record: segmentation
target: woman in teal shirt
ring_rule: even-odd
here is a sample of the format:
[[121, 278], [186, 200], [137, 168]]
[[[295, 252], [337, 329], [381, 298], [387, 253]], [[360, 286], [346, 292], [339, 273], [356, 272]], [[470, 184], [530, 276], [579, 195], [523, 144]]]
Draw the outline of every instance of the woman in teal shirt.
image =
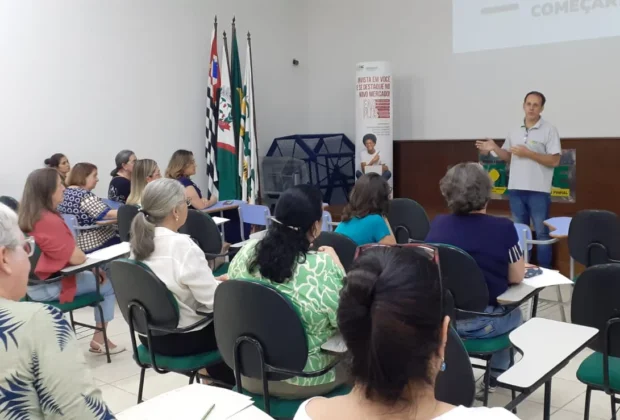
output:
[[388, 183], [379, 174], [371, 173], [361, 177], [357, 182], [351, 193], [349, 201], [342, 214], [342, 221], [336, 229], [336, 233], [344, 235], [350, 238], [360, 246], [371, 243], [396, 244], [396, 240], [387, 219], [391, 189]]

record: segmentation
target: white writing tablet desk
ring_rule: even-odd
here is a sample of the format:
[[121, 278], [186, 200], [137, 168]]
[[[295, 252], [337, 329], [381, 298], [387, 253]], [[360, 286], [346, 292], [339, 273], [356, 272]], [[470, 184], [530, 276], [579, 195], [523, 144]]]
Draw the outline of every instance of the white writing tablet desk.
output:
[[545, 384], [543, 420], [550, 420], [551, 383], [553, 376], [557, 373], [597, 335], [598, 329], [540, 318], [533, 318], [510, 333], [509, 338], [513, 345], [523, 356], [521, 360], [498, 377], [498, 381], [502, 387], [521, 392], [515, 399], [504, 407], [508, 410], [512, 410], [541, 386]]

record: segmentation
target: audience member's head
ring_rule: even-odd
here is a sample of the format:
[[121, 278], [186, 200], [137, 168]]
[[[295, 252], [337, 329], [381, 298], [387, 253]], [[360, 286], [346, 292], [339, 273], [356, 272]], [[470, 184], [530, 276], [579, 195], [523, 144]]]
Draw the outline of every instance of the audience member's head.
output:
[[25, 239], [18, 226], [17, 216], [14, 211], [0, 203], [0, 296], [6, 299], [17, 301], [24, 297], [26, 293], [29, 273], [31, 268], [29, 257], [34, 246], [33, 242]]
[[98, 171], [97, 167], [93, 164], [89, 163], [77, 163], [73, 168], [68, 177], [66, 181], [67, 186], [73, 186], [82, 188], [91, 191], [95, 188], [98, 182]]
[[19, 208], [19, 200], [18, 202], [15, 198], [8, 196], [1, 196], [0, 199], [0, 203], [1, 203], [7, 206], [13, 210], [13, 211], [17, 212]]
[[190, 177], [196, 173], [196, 162], [193, 153], [190, 151], [181, 149], [174, 152], [169, 162], [165, 175], [167, 178], [178, 179], [182, 177]]
[[53, 168], [57, 170], [64, 176], [65, 176], [69, 173], [71, 168], [69, 162], [67, 158], [64, 154], [60, 153], [56, 153], [49, 158], [45, 159], [44, 164], [48, 167]]
[[57, 206], [63, 201], [65, 188], [57, 171], [51, 168], [44, 168], [33, 171], [27, 178], [23, 193], [19, 214], [19, 227], [24, 232], [30, 232], [34, 229], [34, 225], [39, 221], [44, 211], [57, 212]]
[[415, 398], [428, 390], [433, 390], [435, 380], [443, 362], [449, 318], [443, 317], [438, 267], [419, 251], [411, 248], [387, 247], [373, 247], [363, 252], [348, 273], [340, 297], [338, 312], [338, 325], [348, 349], [348, 362], [351, 378], [362, 391], [366, 399], [399, 410], [415, 405]]
[[136, 205], [140, 204], [143, 192], [148, 183], [161, 178], [160, 170], [156, 162], [151, 159], [140, 159], [135, 162], [131, 176], [131, 192], [125, 204]]
[[165, 178], [153, 181], [147, 185], [142, 196], [141, 209], [132, 222], [130, 234], [131, 239], [130, 243], [133, 254], [137, 260], [147, 259], [153, 252], [155, 248], [154, 237], [156, 227], [165, 227], [175, 232], [186, 223], [188, 211], [185, 195], [184, 188], [180, 183], [174, 180]]
[[374, 149], [377, 142], [377, 139], [375, 135], [371, 133], [369, 133], [363, 136], [363, 143], [369, 153], [370, 153], [375, 150]]
[[472, 162], [458, 164], [448, 170], [446, 174], [440, 181], [440, 190], [447, 203], [448, 207], [452, 213], [464, 215], [473, 212], [482, 211], [486, 209], [487, 204], [491, 197], [492, 182], [489, 175], [480, 164]]
[[346, 222], [354, 218], [362, 218], [374, 214], [378, 214], [382, 216], [388, 216], [391, 188], [386, 180], [381, 176], [375, 173], [370, 173], [360, 177], [356, 183], [350, 195], [349, 202], [343, 211], [342, 217], [342, 221]]
[[116, 155], [115, 160], [115, 164], [116, 166], [114, 170], [112, 170], [110, 174], [112, 177], [121, 176], [128, 178], [130, 178], [133, 168], [134, 164], [137, 159], [133, 151], [129, 150], [122, 150]]
[[311, 244], [321, 232], [322, 210], [322, 195], [318, 189], [309, 185], [298, 185], [287, 190], [281, 195], [276, 205], [274, 218], [271, 223], [265, 236], [256, 246], [256, 254], [250, 266], [251, 273], [258, 269], [262, 276], [276, 283], [283, 283], [293, 275], [297, 262], [303, 262]]

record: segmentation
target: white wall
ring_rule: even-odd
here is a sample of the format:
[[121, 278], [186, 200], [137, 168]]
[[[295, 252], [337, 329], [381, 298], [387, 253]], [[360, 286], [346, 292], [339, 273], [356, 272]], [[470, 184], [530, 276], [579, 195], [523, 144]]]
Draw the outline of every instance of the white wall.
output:
[[545, 117], [557, 125], [563, 137], [620, 136], [619, 114], [620, 82], [617, 71], [620, 66], [620, 39], [615, 38], [481, 52], [456, 55], [452, 53], [452, 2], [448, 0], [385, 0], [380, 3], [374, 0], [312, 0], [308, 15], [309, 35], [308, 69], [309, 79], [309, 126], [312, 132], [344, 132], [352, 136], [355, 130], [354, 81], [356, 62], [390, 60], [394, 74], [394, 139], [454, 139], [490, 137], [502, 137], [522, 119], [521, 107], [524, 94], [531, 90], [542, 90], [548, 97]]
[[116, 152], [126, 148], [134, 150], [138, 156], [156, 159], [163, 171], [172, 152], [180, 147], [193, 150], [200, 166], [195, 180], [205, 186], [204, 141], [205, 107], [209, 44], [214, 14], [218, 15], [220, 30], [226, 30], [229, 35], [232, 16], [236, 13], [241, 61], [245, 62], [246, 32], [252, 31], [259, 146], [263, 154], [274, 137], [304, 131], [306, 122], [304, 99], [299, 86], [306, 86], [306, 69], [290, 65], [294, 57], [304, 63], [307, 49], [305, 10], [306, 2], [302, 0], [62, 0], [0, 0], [0, 135], [3, 159], [0, 168], [0, 193], [20, 197], [27, 174], [42, 165], [43, 160], [58, 151], [67, 154], [72, 164], [82, 161], [94, 162], [99, 168], [100, 182], [96, 192], [105, 197]]

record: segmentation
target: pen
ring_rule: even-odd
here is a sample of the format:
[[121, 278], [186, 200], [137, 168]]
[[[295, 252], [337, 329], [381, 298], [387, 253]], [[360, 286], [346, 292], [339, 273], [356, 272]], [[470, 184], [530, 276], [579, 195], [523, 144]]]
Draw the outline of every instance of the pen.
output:
[[215, 405], [214, 403], [204, 415], [201, 420], [204, 420], [208, 418], [208, 417], [215, 407]]

